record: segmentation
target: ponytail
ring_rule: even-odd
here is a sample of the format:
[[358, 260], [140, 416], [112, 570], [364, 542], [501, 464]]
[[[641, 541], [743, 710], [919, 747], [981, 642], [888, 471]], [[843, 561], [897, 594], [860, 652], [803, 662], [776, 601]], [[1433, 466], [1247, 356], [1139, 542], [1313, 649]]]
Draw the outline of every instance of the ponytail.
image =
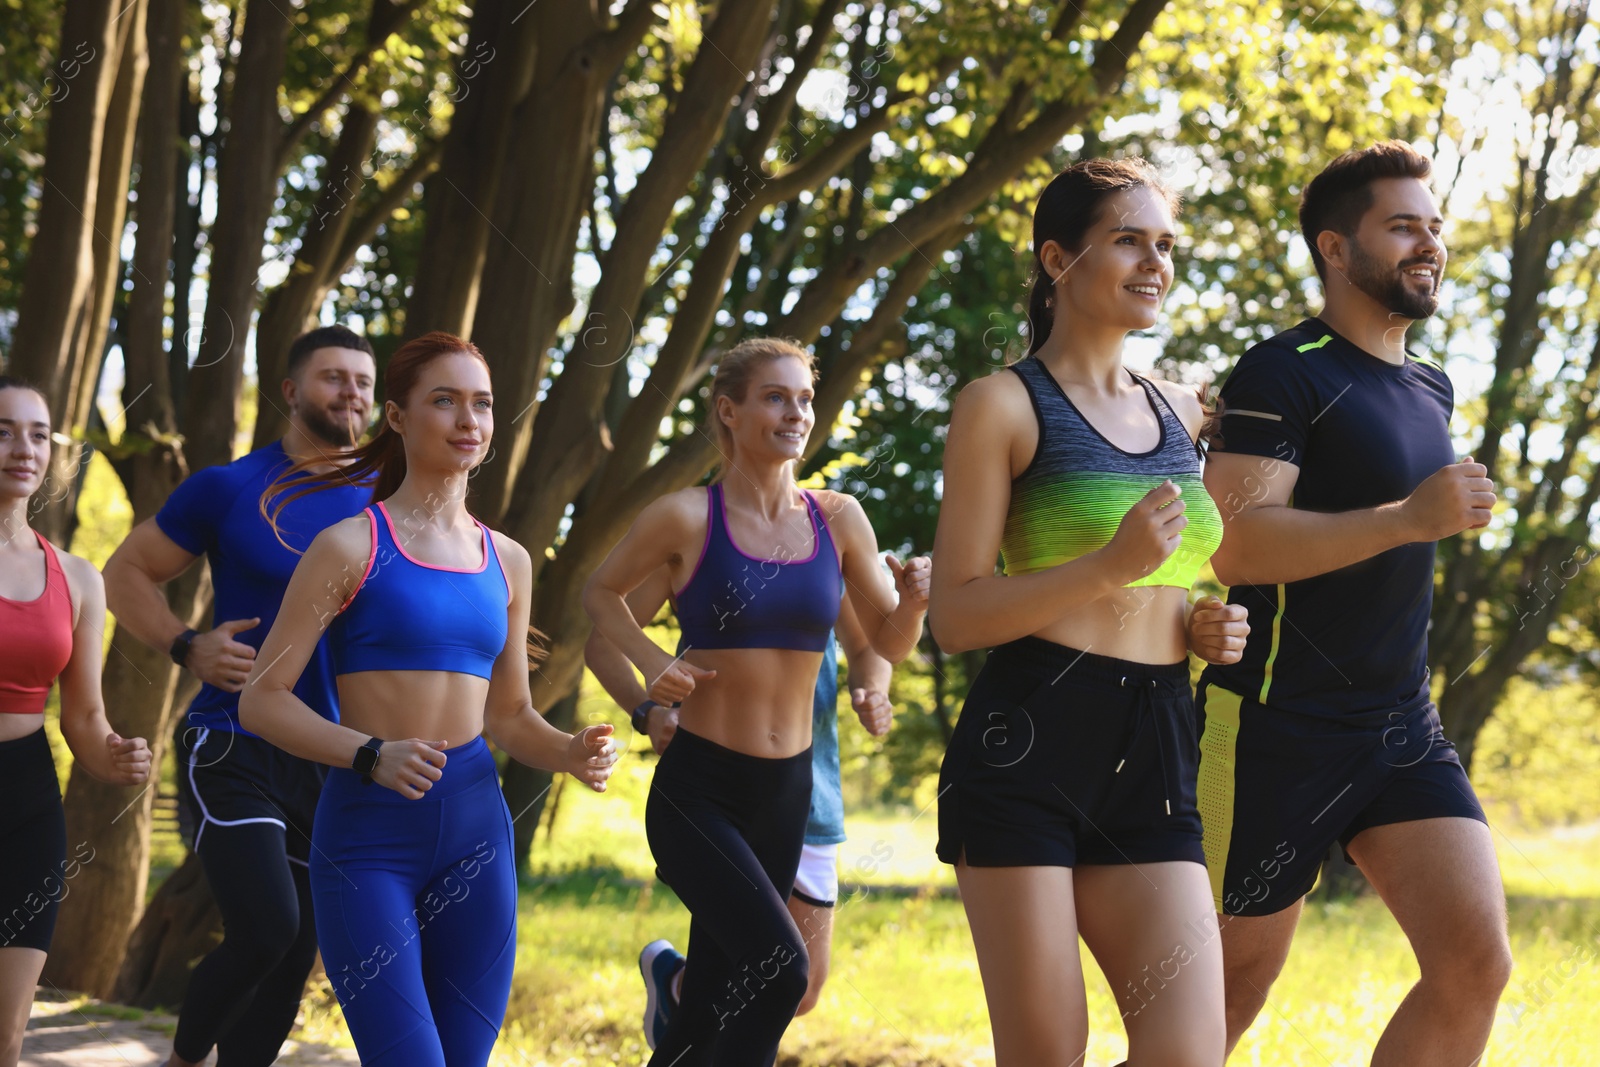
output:
[[1032, 355], [1040, 349], [1050, 334], [1053, 322], [1053, 301], [1054, 285], [1036, 254], [1028, 308], [1029, 344], [1027, 355]]

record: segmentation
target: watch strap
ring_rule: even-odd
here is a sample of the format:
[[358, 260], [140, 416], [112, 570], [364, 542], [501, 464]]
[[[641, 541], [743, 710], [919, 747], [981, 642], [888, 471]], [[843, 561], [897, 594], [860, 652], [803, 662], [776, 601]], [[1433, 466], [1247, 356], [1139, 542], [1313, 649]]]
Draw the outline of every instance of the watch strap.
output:
[[648, 718], [650, 709], [658, 705], [653, 699], [646, 699], [632, 710], [631, 719], [634, 730], [641, 734], [648, 734]]
[[384, 742], [380, 739], [375, 737], [369, 737], [357, 751], [353, 760], [351, 769], [360, 774], [365, 782], [370, 784], [372, 780], [372, 774], [378, 763], [381, 746]]
[[169, 648], [169, 656], [175, 664], [181, 667], [186, 667], [186, 662], [191, 649], [192, 641], [197, 635], [197, 630], [187, 628], [176, 637]]

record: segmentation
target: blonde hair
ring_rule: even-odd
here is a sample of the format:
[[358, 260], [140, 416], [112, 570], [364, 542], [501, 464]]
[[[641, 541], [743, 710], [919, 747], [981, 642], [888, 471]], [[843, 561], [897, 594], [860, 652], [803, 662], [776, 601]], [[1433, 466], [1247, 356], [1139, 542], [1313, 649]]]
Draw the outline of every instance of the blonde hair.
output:
[[814, 357], [798, 340], [760, 337], [743, 340], [723, 355], [716, 366], [709, 402], [708, 416], [721, 456], [718, 472], [714, 480], [720, 480], [731, 460], [734, 446], [732, 432], [720, 417], [717, 400], [726, 394], [736, 405], [745, 401], [755, 370], [784, 357], [800, 360], [814, 383], [817, 375]]

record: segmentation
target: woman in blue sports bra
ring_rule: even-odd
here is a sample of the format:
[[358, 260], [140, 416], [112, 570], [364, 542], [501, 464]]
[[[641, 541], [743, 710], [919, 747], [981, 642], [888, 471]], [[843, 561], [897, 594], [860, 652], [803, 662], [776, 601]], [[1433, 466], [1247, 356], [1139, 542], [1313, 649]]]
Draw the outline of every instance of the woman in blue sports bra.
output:
[[[647, 833], [660, 876], [693, 915], [679, 1006], [649, 1062], [657, 1067], [754, 1067], [773, 1064], [781, 1037], [807, 989], [807, 950], [786, 905], [800, 859], [810, 802], [812, 701], [821, 656], [845, 593], [877, 653], [894, 663], [908, 656], [921, 634], [930, 564], [926, 558], [889, 562], [894, 580], [879, 567], [876, 537], [859, 503], [848, 494], [799, 490], [794, 475], [813, 425], [813, 366], [810, 354], [788, 342], [752, 338], [731, 349], [719, 362], [712, 389], [712, 424], [722, 454], [721, 475], [710, 487], [682, 489], [650, 504], [588, 582], [584, 604], [598, 627], [642, 672], [652, 700], [681, 706], [678, 728], [654, 775], [646, 812]], [[673, 656], [646, 637], [623, 598], [661, 568], [668, 570], [682, 633], [681, 656]]]
[[[295, 570], [278, 616], [240, 698], [243, 726], [295, 755], [332, 765], [312, 832], [311, 879], [319, 950], [364, 1065], [387, 1067], [481, 1067], [486, 1064], [506, 1009], [514, 961], [517, 891], [510, 819], [484, 733], [514, 760], [574, 776], [602, 792], [616, 758], [609, 725], [590, 726], [573, 737], [553, 727], [532, 707], [528, 679], [532, 561], [523, 546], [476, 521], [464, 506], [469, 474], [486, 456], [494, 426], [488, 366], [475, 346], [449, 334], [431, 333], [402, 345], [385, 371], [385, 423], [349, 466], [325, 474], [291, 471], [263, 495], [264, 502], [283, 492], [285, 502], [345, 479], [375, 477], [372, 507], [319, 533]], [[298, 699], [294, 687], [325, 629], [339, 689], [341, 721], [329, 722]]]

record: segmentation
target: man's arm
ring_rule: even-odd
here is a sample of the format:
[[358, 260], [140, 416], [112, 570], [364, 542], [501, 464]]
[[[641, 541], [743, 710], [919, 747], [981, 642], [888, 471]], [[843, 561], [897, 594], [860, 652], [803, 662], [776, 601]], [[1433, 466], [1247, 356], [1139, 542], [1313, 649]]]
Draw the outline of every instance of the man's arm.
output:
[[[596, 627], [592, 631], [585, 648], [585, 663], [608, 694], [619, 706], [629, 713], [649, 698], [632, 664], [616, 645]], [[624, 598], [636, 622], [642, 627], [651, 622], [670, 595], [670, 572], [664, 567], [654, 572], [647, 580]], [[657, 755], [663, 751], [675, 732], [678, 719], [678, 709], [654, 703], [649, 711], [648, 734]]]
[[1296, 581], [1334, 571], [1408, 543], [1437, 540], [1488, 523], [1495, 498], [1486, 467], [1469, 459], [1442, 468], [1423, 482], [1408, 498], [1371, 508], [1334, 513], [1306, 511], [1288, 506], [1299, 472], [1298, 466], [1266, 457], [1212, 451], [1206, 461], [1203, 481], [1222, 515], [1224, 538], [1211, 563], [1219, 581], [1226, 585], [1269, 585]]
[[[199, 557], [171, 540], [152, 517], [136, 525], [106, 563], [103, 571], [107, 606], [119, 624], [149, 646], [165, 654], [188, 625], [173, 613], [160, 586], [184, 573]], [[195, 636], [184, 666], [205, 682], [231, 693], [240, 691], [255, 661], [255, 648], [233, 639], [235, 634], [259, 625], [260, 618], [221, 621], [213, 630]]]
[[893, 723], [893, 709], [888, 697], [893, 665], [876, 652], [850, 605], [848, 597], [842, 600], [836, 627], [836, 634], [847, 663], [846, 683], [853, 707], [863, 725], [873, 737], [885, 736]]

